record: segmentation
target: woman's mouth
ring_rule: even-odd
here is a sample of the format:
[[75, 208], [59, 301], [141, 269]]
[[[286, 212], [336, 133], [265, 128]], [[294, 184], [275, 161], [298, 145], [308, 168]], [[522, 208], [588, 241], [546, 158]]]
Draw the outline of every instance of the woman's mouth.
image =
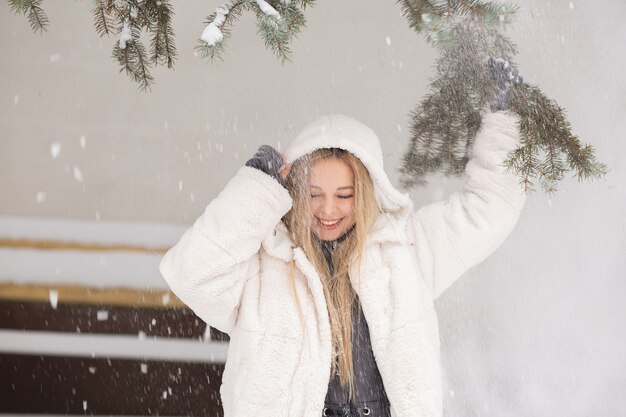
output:
[[325, 220], [318, 218], [316, 218], [319, 227], [324, 230], [333, 230], [339, 227], [340, 223], [342, 222], [343, 218], [336, 220]]

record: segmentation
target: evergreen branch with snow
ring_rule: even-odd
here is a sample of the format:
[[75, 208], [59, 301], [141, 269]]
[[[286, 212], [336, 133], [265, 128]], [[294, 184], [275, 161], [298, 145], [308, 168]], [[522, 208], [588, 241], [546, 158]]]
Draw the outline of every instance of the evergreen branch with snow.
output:
[[282, 18], [282, 15], [268, 3], [263, 0], [257, 0], [258, 11], [256, 11], [258, 32], [265, 42], [265, 47], [271, 49], [274, 54], [281, 58], [282, 63], [291, 59], [291, 51], [289, 47], [290, 35], [287, 24], [286, 19]]
[[221, 60], [225, 42], [230, 36], [230, 27], [237, 21], [244, 11], [251, 10], [254, 0], [235, 0], [221, 5], [206, 19], [205, 26], [195, 50], [203, 57], [208, 58], [213, 62], [217, 59]]
[[[92, 11], [95, 30], [100, 37], [115, 35], [120, 36], [120, 43], [114, 47], [113, 56], [132, 80], [138, 82], [141, 90], [148, 90], [153, 81], [149, 71], [152, 66], [163, 65], [173, 68], [177, 53], [171, 21], [174, 12], [168, 0], [94, 0]], [[251, 11], [256, 13], [258, 32], [265, 44], [283, 63], [291, 60], [290, 43], [306, 24], [304, 13], [305, 9], [313, 5], [316, 0], [232, 0], [220, 6], [208, 18], [196, 50], [203, 56], [213, 61], [217, 58], [222, 59], [226, 39], [230, 36], [230, 29], [244, 12]], [[27, 15], [33, 31], [46, 30], [49, 21], [40, 6], [42, 0], [7, 0], [15, 13]], [[150, 58], [143, 53], [146, 47], [142, 44], [140, 34], [143, 30], [150, 35]]]
[[42, 0], [8, 0], [11, 7], [16, 14], [22, 14], [26, 15], [32, 30], [35, 32], [39, 31], [42, 33], [46, 30], [49, 23], [47, 16], [41, 7]]
[[[119, 35], [119, 40], [113, 48], [113, 57], [121, 66], [120, 72], [125, 72], [131, 80], [138, 83], [140, 89], [144, 91], [149, 90], [154, 81], [149, 69], [158, 65], [165, 65], [169, 68], [173, 68], [177, 53], [174, 41], [174, 33], [171, 23], [173, 13], [172, 8], [168, 0], [96, 0], [96, 4], [93, 10], [94, 18], [94, 25], [98, 34], [102, 36]], [[141, 40], [141, 32], [147, 32], [150, 36], [150, 54], [147, 53], [146, 48]]]
[[[173, 11], [169, 0], [94, 0], [92, 11], [95, 29], [100, 37], [115, 35], [119, 36], [119, 40], [114, 47], [112, 56], [121, 66], [121, 72], [126, 72], [132, 80], [138, 83], [141, 90], [148, 90], [154, 81], [150, 73], [150, 68], [159, 65], [165, 65], [169, 68], [173, 68], [177, 53], [174, 41], [174, 33], [171, 22]], [[26, 14], [33, 30], [46, 30], [48, 20], [40, 5], [43, 0], [8, 0], [11, 7], [16, 14]], [[141, 40], [141, 34], [144, 30], [150, 37], [150, 56]]]
[[[429, 93], [411, 114], [411, 138], [409, 148], [404, 157], [401, 173], [403, 186], [408, 187], [425, 183], [427, 174], [462, 175], [469, 160], [473, 143], [481, 124], [482, 114], [498, 95], [500, 91], [487, 64], [489, 57], [499, 57], [511, 63], [517, 51], [515, 45], [497, 30], [487, 25], [482, 18], [472, 17], [462, 21], [451, 30], [451, 44], [442, 51], [436, 62], [436, 76], [431, 83]], [[522, 146], [509, 154], [505, 163], [508, 169], [512, 169], [519, 175], [521, 184], [526, 192], [533, 191], [533, 180], [539, 181], [545, 193], [553, 193], [566, 172], [572, 171], [581, 179], [598, 178], [606, 174], [607, 166], [595, 160], [593, 149], [590, 145], [583, 146], [572, 132], [563, 110], [553, 101], [544, 96], [537, 87], [525, 84], [510, 87], [510, 110], [520, 116], [520, 130]]]
[[122, 30], [119, 42], [115, 45], [112, 56], [116, 59], [121, 66], [120, 72], [125, 72], [129, 76], [131, 80], [139, 84], [140, 90], [147, 91], [153, 83], [155, 81], [149, 71], [150, 64], [145, 47], [139, 40], [139, 30], [135, 27], [131, 27], [127, 21]]
[[254, 11], [257, 19], [258, 33], [265, 42], [266, 48], [270, 49], [283, 62], [291, 60], [291, 50], [289, 44], [305, 25], [306, 21], [303, 11], [315, 2], [311, 0], [296, 1], [282, 0], [267, 1], [263, 0], [233, 0], [217, 7], [216, 11], [208, 17], [196, 49], [201, 56], [211, 60], [222, 59], [226, 39], [230, 37], [231, 29], [234, 24], [245, 11]]

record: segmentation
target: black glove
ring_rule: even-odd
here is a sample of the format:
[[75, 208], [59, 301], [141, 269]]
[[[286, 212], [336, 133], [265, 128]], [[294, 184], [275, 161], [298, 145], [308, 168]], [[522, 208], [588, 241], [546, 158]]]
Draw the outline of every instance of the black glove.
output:
[[498, 89], [493, 101], [490, 104], [491, 111], [494, 112], [501, 110], [508, 110], [510, 106], [509, 99], [509, 87], [523, 84], [523, 77], [519, 75], [518, 70], [512, 66], [509, 62], [500, 58], [496, 59], [490, 57], [487, 64]]
[[279, 173], [284, 164], [283, 156], [274, 148], [268, 145], [262, 145], [251, 158], [244, 165], [255, 168], [271, 176], [279, 182], [284, 188], [285, 184], [283, 177]]

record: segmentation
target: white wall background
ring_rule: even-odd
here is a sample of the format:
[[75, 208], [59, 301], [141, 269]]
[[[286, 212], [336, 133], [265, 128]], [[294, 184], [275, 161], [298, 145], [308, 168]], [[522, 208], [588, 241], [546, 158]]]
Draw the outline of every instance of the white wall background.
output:
[[[156, 85], [151, 93], [140, 93], [110, 58], [113, 39], [99, 39], [93, 29], [89, 1], [43, 2], [52, 26], [42, 37], [31, 33], [25, 17], [12, 15], [7, 3], [0, 4], [0, 215], [102, 221], [110, 220], [182, 224], [190, 224], [260, 143], [285, 147], [301, 127], [320, 113], [346, 112], [371, 126], [383, 140], [387, 169], [393, 179], [408, 141], [408, 113], [425, 94], [436, 52], [409, 29], [396, 2], [321, 1], [307, 12], [308, 26], [293, 43], [294, 63], [283, 66], [264, 48], [251, 15], [244, 16], [235, 28], [223, 63], [213, 67], [192, 54], [204, 19], [220, 2], [188, 0], [175, 3], [174, 27], [179, 55], [175, 71], [155, 70]], [[626, 4], [618, 0], [596, 2], [520, 0], [521, 14], [509, 33], [520, 49], [518, 60], [521, 73], [566, 108], [576, 134], [596, 147], [598, 157], [612, 168], [605, 180], [586, 184], [567, 179], [552, 200], [537, 192], [530, 197], [516, 230], [494, 255], [471, 271], [439, 300], [445, 379], [446, 416], [618, 416], [626, 411], [626, 272], [625, 169], [618, 159], [625, 151], [626, 80], [623, 74]], [[459, 183], [441, 180], [411, 193], [418, 204], [440, 199]], [[53, 159], [52, 144], [60, 144], [60, 153]]]

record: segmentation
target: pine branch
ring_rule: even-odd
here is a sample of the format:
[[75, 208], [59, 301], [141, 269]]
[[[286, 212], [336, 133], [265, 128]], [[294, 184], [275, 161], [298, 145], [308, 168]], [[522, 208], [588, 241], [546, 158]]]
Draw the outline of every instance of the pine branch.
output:
[[140, 90], [144, 91], [149, 90], [154, 80], [148, 69], [149, 62], [145, 48], [142, 43], [138, 41], [139, 35], [139, 30], [135, 27], [130, 27], [130, 40], [125, 37], [125, 30], [129, 27], [130, 23], [125, 23], [126, 28], [122, 29], [122, 35], [120, 41], [114, 47], [112, 56], [117, 60], [121, 67], [120, 72], [125, 71], [128, 76], [135, 82], [139, 84]]
[[208, 17], [205, 28], [201, 36], [196, 50], [200, 55], [213, 61], [217, 58], [222, 59], [226, 39], [230, 36], [230, 30], [235, 22], [244, 11], [254, 11], [257, 18], [258, 33], [264, 41], [266, 46], [284, 63], [291, 60], [291, 49], [289, 45], [291, 41], [306, 24], [303, 11], [307, 7], [313, 5], [315, 1], [309, 0], [294, 1], [276, 0], [269, 1], [263, 0], [232, 0], [231, 2], [223, 4], [217, 8], [215, 12]]
[[217, 59], [222, 60], [225, 42], [231, 35], [230, 28], [239, 18], [244, 11], [251, 10], [253, 6], [254, 0], [233, 0], [219, 6], [207, 19], [205, 23], [205, 28], [199, 40], [199, 44], [196, 46], [196, 50], [203, 58], [209, 58], [212, 63]]
[[[172, 69], [177, 54], [174, 42], [174, 34], [171, 24], [172, 10], [169, 0], [97, 0], [93, 10], [95, 29], [100, 36], [115, 34], [120, 36], [120, 40], [114, 48], [112, 56], [121, 66], [120, 72], [126, 72], [131, 80], [138, 83], [141, 91], [148, 91], [154, 80], [150, 72], [150, 66], [165, 65]], [[150, 34], [150, 57], [140, 39], [140, 35], [143, 30]]]
[[419, 32], [422, 31], [424, 22], [424, 16], [433, 15], [437, 15], [436, 8], [433, 2], [426, 0], [399, 0], [396, 2], [400, 3], [403, 15], [409, 20], [409, 26]]
[[258, 32], [265, 42], [265, 47], [271, 49], [274, 54], [278, 56], [283, 64], [287, 61], [291, 61], [291, 51], [288, 44], [290, 40], [287, 24], [278, 11], [269, 4], [263, 0], [256, 0], [256, 9]]
[[113, 23], [109, 15], [110, 15], [112, 7], [113, 0], [95, 0], [94, 5], [92, 12], [94, 19], [94, 24], [96, 31], [100, 37], [108, 36], [112, 33], [113, 29]]
[[24, 13], [26, 9], [26, 7], [25, 3], [28, 3], [28, 0], [8, 0], [8, 2], [11, 8], [14, 12], [16, 14]]
[[[498, 90], [486, 64], [488, 57], [500, 57], [513, 64], [513, 57], [517, 52], [515, 45], [495, 29], [489, 27], [481, 17], [475, 16], [462, 21], [451, 31], [454, 42], [447, 48], [442, 50], [436, 64], [436, 77], [431, 83], [429, 94], [411, 114], [411, 137], [409, 149], [405, 155], [401, 172], [403, 185], [407, 187], [425, 183], [425, 176], [430, 173], [443, 173], [447, 175], [459, 175], [464, 172], [475, 137], [480, 127], [482, 112], [494, 98]], [[544, 96], [538, 87], [526, 84], [510, 88], [510, 110], [520, 116], [520, 133], [522, 146], [509, 154], [505, 162], [506, 168], [515, 172], [520, 178], [520, 183], [526, 192], [533, 191], [534, 181], [538, 181], [545, 192], [549, 194], [556, 191], [558, 182], [562, 181], [566, 172], [572, 171], [580, 178], [596, 178], [606, 174], [607, 166], [594, 160], [593, 148], [588, 145], [583, 147], [577, 137], [573, 135], [563, 110], [553, 101]]]
[[42, 33], [47, 30], [47, 26], [49, 25], [49, 21], [45, 13], [41, 7], [42, 0], [8, 0], [11, 8], [17, 14], [24, 14], [26, 15], [32, 30], [34, 32], [40, 31]]
[[162, 0], [159, 2], [155, 2], [155, 14], [154, 19], [149, 19], [154, 21], [153, 34], [151, 41], [152, 61], [156, 64], [167, 64], [168, 68], [173, 68], [174, 61], [177, 54], [173, 40], [174, 34], [171, 24], [171, 17], [173, 13], [170, 5], [167, 0]]
[[39, 5], [41, 2], [41, 0], [31, 0], [30, 6], [28, 10], [28, 18], [31, 28], [34, 32], [39, 31], [43, 33], [47, 28], [49, 22], [47, 17]]
[[298, 2], [293, 2], [295, 3], [299, 3], [303, 10], [305, 10], [307, 6], [308, 7], [312, 7], [315, 4], [316, 0], [301, 0]]
[[[295, 2], [291, 2], [287, 4], [279, 4], [277, 8], [278, 11], [283, 18], [285, 22], [286, 30], [289, 36], [289, 42], [294, 37], [305, 27], [306, 23], [306, 19], [303, 12], [296, 6]], [[301, 7], [306, 7], [306, 4]]]
[[[403, 182], [405, 186], [424, 183], [424, 176], [430, 173], [442, 172], [448, 175], [461, 175], [468, 160], [472, 144], [481, 124], [481, 111], [495, 94], [495, 89], [491, 76], [485, 64], [489, 56], [500, 56], [511, 61], [515, 48], [510, 42], [502, 41], [498, 43], [487, 41], [497, 37], [497, 32], [488, 29], [476, 19], [467, 19], [450, 31], [453, 41], [448, 48], [442, 50], [436, 64], [437, 77], [431, 82], [430, 93], [411, 114], [411, 142], [402, 167]], [[418, 159], [421, 165], [418, 169], [414, 164]]]
[[440, 48], [447, 47], [453, 43], [452, 29], [465, 17], [472, 17], [483, 20], [487, 25], [505, 25], [511, 23], [518, 10], [518, 6], [496, 3], [498, 2], [482, 2], [478, 0], [397, 0], [401, 7], [404, 15], [409, 22], [409, 26], [425, 37], [427, 41]]
[[[592, 145], [582, 145], [579, 138], [572, 133], [571, 126], [565, 117], [564, 110], [555, 102], [544, 95], [537, 86], [530, 85], [524, 85], [513, 89], [511, 100], [511, 110], [520, 115], [520, 132], [526, 146], [532, 144], [535, 149], [540, 148], [546, 152], [546, 157], [540, 165], [536, 160], [532, 161], [535, 166], [533, 172], [542, 182], [544, 191], [551, 193], [556, 191], [556, 183], [562, 180], [566, 171], [573, 171], [580, 182], [584, 179], [601, 178], [606, 175], [608, 168], [605, 164], [596, 161]], [[518, 172], [530, 171], [530, 168], [521, 166], [520, 161], [514, 158], [510, 158], [505, 162]]]

